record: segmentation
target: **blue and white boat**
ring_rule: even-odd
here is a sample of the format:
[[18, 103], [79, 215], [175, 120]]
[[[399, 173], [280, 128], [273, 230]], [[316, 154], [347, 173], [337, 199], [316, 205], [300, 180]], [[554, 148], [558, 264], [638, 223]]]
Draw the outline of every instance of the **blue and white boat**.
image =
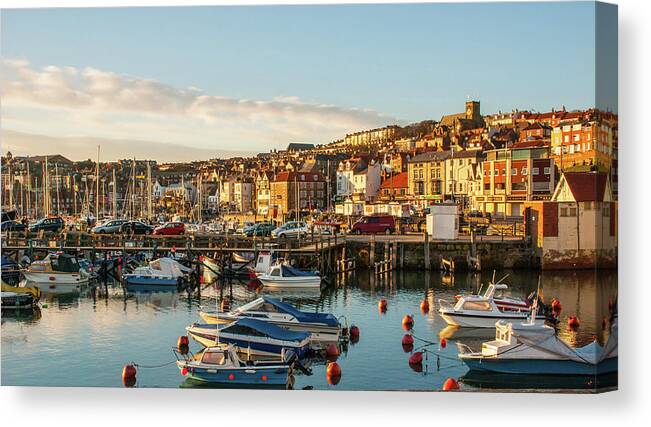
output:
[[617, 324], [616, 319], [612, 324], [609, 338], [603, 348], [595, 341], [583, 347], [573, 348], [557, 337], [554, 328], [530, 322], [524, 323], [516, 330], [511, 323], [503, 321], [496, 322], [496, 340], [483, 343], [481, 352], [474, 352], [462, 344], [458, 344], [459, 352], [458, 357], [472, 370], [511, 374], [544, 375], [595, 375], [616, 372], [618, 368], [617, 346]]
[[271, 361], [253, 360], [244, 361], [239, 356], [235, 347], [230, 344], [219, 344], [207, 348], [195, 356], [186, 358], [177, 361], [177, 365], [183, 375], [187, 375], [188, 379], [223, 386], [237, 386], [276, 387], [289, 385], [292, 372], [293, 354], [288, 352], [279, 359]]
[[239, 352], [248, 356], [267, 357], [271, 356], [275, 357], [289, 350], [293, 351], [299, 358], [304, 356], [310, 348], [310, 334], [306, 332], [290, 331], [265, 321], [248, 318], [243, 318], [228, 324], [194, 324], [186, 328], [189, 335], [196, 341], [207, 348], [219, 343], [225, 343], [235, 345]]
[[322, 279], [318, 272], [306, 271], [299, 270], [284, 263], [278, 263], [273, 265], [269, 268], [268, 272], [256, 275], [258, 279], [265, 287], [274, 288], [320, 288]]
[[287, 303], [267, 296], [262, 297], [227, 312], [200, 310], [199, 314], [206, 323], [213, 324], [227, 324], [240, 319], [251, 318], [262, 320], [291, 331], [309, 332], [311, 343], [338, 342], [341, 332], [341, 325], [337, 318], [329, 313], [314, 313], [301, 311]]
[[123, 275], [124, 280], [127, 287], [136, 287], [143, 288], [148, 286], [152, 286], [158, 288], [166, 288], [175, 289], [179, 287], [182, 283], [183, 278], [193, 270], [184, 266], [174, 259], [168, 258], [161, 258], [152, 261], [146, 266], [135, 268], [132, 273], [127, 273]]

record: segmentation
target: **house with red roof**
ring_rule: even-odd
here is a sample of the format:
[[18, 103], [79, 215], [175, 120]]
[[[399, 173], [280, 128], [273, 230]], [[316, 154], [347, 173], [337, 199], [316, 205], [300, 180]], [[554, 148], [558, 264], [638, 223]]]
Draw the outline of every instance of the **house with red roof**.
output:
[[615, 268], [617, 264], [617, 202], [613, 200], [611, 180], [608, 174], [600, 172], [567, 172], [562, 174], [550, 201], [527, 204], [525, 216], [526, 229], [531, 238], [537, 256], [543, 268], [550, 269], [578, 269]]
[[409, 190], [408, 172], [402, 172], [390, 176], [383, 180], [380, 186], [378, 197], [379, 200], [384, 201], [405, 200], [408, 198]]

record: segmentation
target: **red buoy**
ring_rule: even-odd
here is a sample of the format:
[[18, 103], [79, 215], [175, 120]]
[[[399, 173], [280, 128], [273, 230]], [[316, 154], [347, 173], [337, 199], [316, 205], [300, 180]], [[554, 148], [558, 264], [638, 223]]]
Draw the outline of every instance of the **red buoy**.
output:
[[412, 354], [409, 359], [409, 363], [410, 365], [421, 364], [423, 359], [423, 353], [421, 352], [416, 352]]
[[229, 373], [228, 379], [232, 381], [233, 380], [235, 379], [235, 376], [232, 372], [230, 375]]
[[265, 382], [267, 381], [267, 377], [266, 375], [262, 375], [261, 379], [264, 383]]
[[338, 348], [336, 344], [332, 343], [327, 345], [325, 350], [326, 356], [327, 359], [333, 361], [337, 359], [340, 353]]
[[402, 339], [402, 345], [411, 345], [414, 343], [414, 339], [412, 335], [408, 333], [404, 335]]
[[440, 341], [440, 348], [444, 349], [445, 347], [446, 349], [447, 342], [448, 341], [444, 338], [441, 338]]
[[575, 316], [570, 316], [568, 319], [568, 328], [572, 330], [575, 330], [579, 328], [580, 324], [580, 323], [579, 319]]
[[184, 366], [181, 370], [181, 374], [184, 376], [186, 376], [188, 372], [187, 368], [185, 367]]
[[381, 299], [378, 303], [378, 310], [382, 313], [386, 312], [388, 303], [386, 299]]
[[132, 364], [128, 364], [123, 367], [122, 376], [122, 380], [125, 387], [134, 387], [136, 380], [136, 372], [137, 374], [136, 367]]
[[405, 353], [409, 353], [413, 351], [414, 347], [414, 345], [412, 344], [403, 344], [402, 346], [403, 350]]
[[329, 362], [327, 366], [326, 371], [327, 377], [337, 377], [341, 376], [342, 371], [341, 368], [337, 362]]
[[552, 312], [557, 318], [558, 316], [562, 310], [562, 306], [559, 300], [558, 300], [554, 298], [551, 303]]
[[360, 330], [358, 326], [354, 325], [352, 325], [349, 330], [351, 338], [356, 339], [358, 339], [360, 334]]
[[444, 391], [448, 391], [459, 390], [460, 387], [458, 382], [455, 379], [451, 378], [447, 378], [442, 387], [443, 392]]
[[421, 301], [420, 305], [420, 309], [423, 314], [425, 314], [429, 313], [430, 309], [430, 307], [429, 303], [427, 299], [425, 299]]
[[182, 335], [181, 337], [180, 335], [177, 341], [177, 347], [188, 346], [189, 344], [189, 339], [187, 335]]
[[414, 324], [414, 320], [412, 316], [410, 315], [405, 315], [402, 321], [402, 325], [405, 330], [410, 330], [412, 329]]

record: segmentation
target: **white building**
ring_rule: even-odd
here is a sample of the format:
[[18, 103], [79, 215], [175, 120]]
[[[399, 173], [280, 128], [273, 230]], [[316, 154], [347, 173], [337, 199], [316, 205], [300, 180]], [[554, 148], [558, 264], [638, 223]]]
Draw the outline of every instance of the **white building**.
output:
[[377, 196], [381, 183], [381, 167], [380, 163], [373, 160], [369, 162], [363, 159], [353, 158], [340, 163], [337, 172], [337, 196], [344, 197], [348, 197], [355, 196], [356, 199], [368, 201], [373, 201]]

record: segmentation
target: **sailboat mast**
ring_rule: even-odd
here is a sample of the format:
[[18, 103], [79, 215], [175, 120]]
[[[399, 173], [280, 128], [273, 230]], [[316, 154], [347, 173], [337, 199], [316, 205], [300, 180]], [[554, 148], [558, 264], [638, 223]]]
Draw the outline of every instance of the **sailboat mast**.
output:
[[58, 172], [58, 163], [55, 163], [55, 183], [56, 187], [57, 215], [61, 215], [60, 204], [60, 187], [59, 189], [60, 178]]
[[147, 218], [150, 222], [151, 221], [152, 215], [152, 188], [151, 169], [151, 165], [149, 161], [147, 161]]
[[131, 207], [131, 219], [134, 219], [135, 215], [135, 185], [136, 158], [134, 157], [132, 165], [132, 192], [131, 196], [132, 200]]
[[96, 164], [95, 189], [95, 212], [96, 218], [100, 218], [99, 211], [99, 169], [100, 149], [100, 145], [98, 145], [97, 148], [97, 160]]
[[30, 166], [29, 161], [26, 161], [27, 173], [27, 217], [31, 216], [31, 185]]
[[116, 188], [116, 181], [115, 168], [113, 168], [112, 171], [112, 181], [113, 185], [112, 196], [112, 207], [113, 219], [117, 218], [117, 209]]

